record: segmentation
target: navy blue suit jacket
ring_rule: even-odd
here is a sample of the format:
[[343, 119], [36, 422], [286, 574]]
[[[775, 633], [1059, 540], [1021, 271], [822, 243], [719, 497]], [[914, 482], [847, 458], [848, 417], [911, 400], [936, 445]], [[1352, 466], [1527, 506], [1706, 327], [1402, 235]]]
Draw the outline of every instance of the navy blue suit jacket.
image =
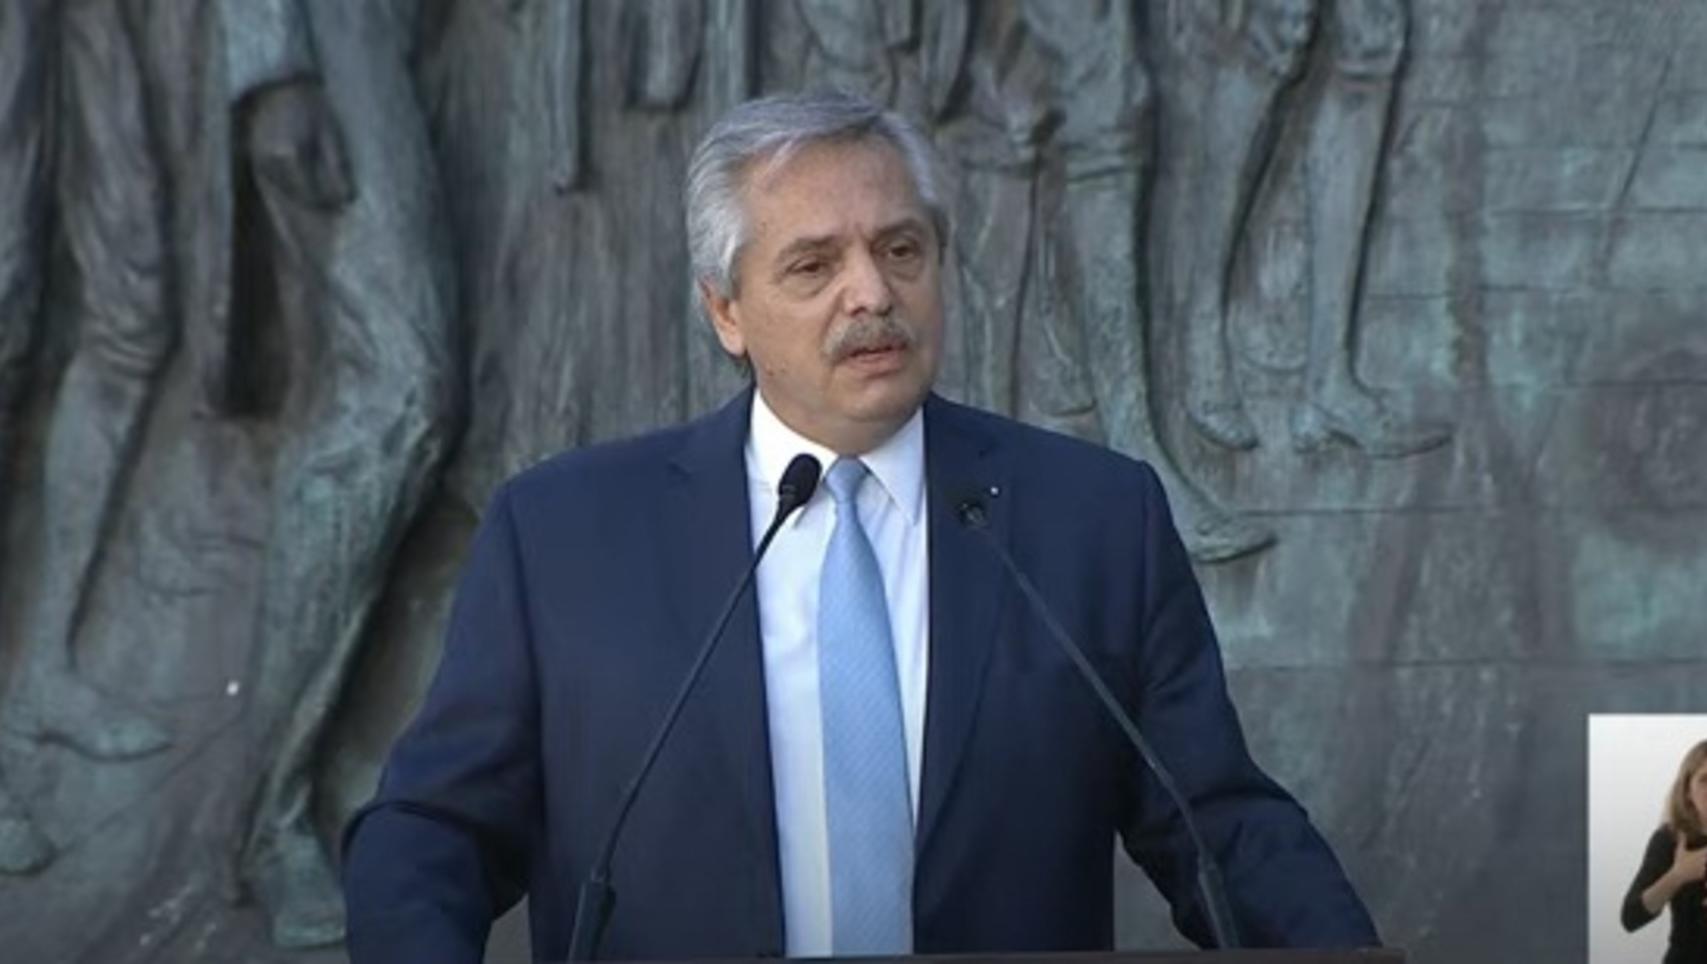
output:
[[[957, 523], [953, 499], [971, 487], [988, 492], [991, 524], [1131, 710], [1190, 798], [1224, 876], [1247, 944], [1356, 946], [1377, 940], [1366, 911], [1303, 810], [1249, 759], [1202, 598], [1153, 471], [1114, 452], [930, 397], [925, 407], [930, 593], [930, 657], [914, 899], [916, 951], [926, 953], [1109, 948], [1113, 939], [1112, 846], [1117, 835], [1170, 901], [1180, 930], [1201, 944], [1209, 940], [1193, 889], [1193, 858], [1179, 818], [976, 534]], [[346, 830], [344, 874], [353, 961], [478, 961], [492, 919], [527, 892], [535, 956], [550, 959], [566, 954], [575, 896], [623, 789], [715, 614], [753, 553], [743, 452], [751, 398], [747, 393], [703, 420], [629, 441], [574, 450], [505, 483], [485, 516], [462, 578], [440, 667], [418, 716], [394, 748], [376, 796]], [[602, 951], [610, 959], [776, 955], [785, 947], [757, 605], [749, 592], [632, 814], [613, 866], [617, 900]]]

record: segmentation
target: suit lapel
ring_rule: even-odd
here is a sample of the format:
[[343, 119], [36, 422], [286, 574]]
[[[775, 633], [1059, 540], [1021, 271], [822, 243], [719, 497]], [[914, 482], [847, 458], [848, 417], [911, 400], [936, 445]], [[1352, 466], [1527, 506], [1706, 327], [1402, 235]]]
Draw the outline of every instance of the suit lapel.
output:
[[[744, 446], [749, 424], [752, 393], [750, 389], [689, 430], [685, 444], [672, 461], [661, 512], [664, 537], [670, 549], [664, 566], [687, 654], [695, 653], [753, 554]], [[737, 607], [685, 713], [693, 718], [696, 703], [713, 723], [711, 737], [722, 756], [734, 803], [741, 812], [755, 871], [754, 911], [762, 948], [782, 946], [781, 900], [765, 687], [755, 591], [750, 587]]]
[[1007, 465], [994, 438], [965, 410], [932, 395], [925, 409], [926, 473], [929, 495], [929, 671], [919, 827], [916, 848], [923, 855], [954, 788], [966, 743], [978, 709], [989, 653], [996, 637], [1004, 585], [1000, 565], [981, 534], [965, 527], [957, 518], [957, 503], [972, 491], [981, 494], [995, 538], [1005, 545], [1008, 537], [1009, 502]]

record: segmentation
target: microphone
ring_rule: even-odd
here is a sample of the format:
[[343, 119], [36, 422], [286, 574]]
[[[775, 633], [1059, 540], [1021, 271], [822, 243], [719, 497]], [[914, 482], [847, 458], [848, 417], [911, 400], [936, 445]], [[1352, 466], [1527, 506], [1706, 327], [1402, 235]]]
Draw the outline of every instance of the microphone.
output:
[[610, 880], [610, 869], [620, 832], [642, 786], [717, 645], [735, 609], [755, 577], [756, 570], [786, 517], [810, 500], [820, 479], [821, 465], [815, 457], [802, 453], [791, 459], [778, 484], [778, 499], [775, 513], [740, 580], [730, 594], [648, 748], [639, 769], [626, 788], [599, 855], [580, 888], [571, 933], [569, 961], [593, 961], [614, 904], [615, 892]]
[[1179, 810], [1195, 853], [1198, 895], [1206, 912], [1213, 939], [1219, 949], [1235, 949], [1239, 947], [1236, 924], [1231, 912], [1220, 871], [1204, 843], [1187, 800], [1180, 791], [1172, 774], [1157, 756], [1133, 720], [1110, 691], [1106, 683], [1058, 619], [1041, 594], [990, 530], [988, 513], [984, 498], [975, 492], [957, 498], [954, 508], [959, 522], [967, 528], [979, 532], [1018, 586], [1053, 638], [1081, 674]]

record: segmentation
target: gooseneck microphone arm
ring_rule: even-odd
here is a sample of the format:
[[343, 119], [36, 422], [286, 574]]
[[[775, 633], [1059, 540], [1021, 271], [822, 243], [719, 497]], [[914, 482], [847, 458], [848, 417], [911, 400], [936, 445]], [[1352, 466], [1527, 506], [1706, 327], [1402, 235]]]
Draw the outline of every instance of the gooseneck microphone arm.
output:
[[769, 546], [786, 518], [812, 498], [822, 472], [818, 459], [802, 453], [790, 461], [779, 483], [776, 511], [740, 581], [728, 597], [647, 750], [638, 771], [627, 786], [596, 862], [580, 887], [571, 934], [569, 961], [593, 961], [614, 904], [615, 892], [610, 880], [610, 869], [621, 830], [641, 788], [710, 659], [739, 602], [748, 589]]
[[1218, 866], [1203, 841], [1189, 804], [1179, 789], [1173, 775], [1157, 756], [1144, 736], [1034, 585], [990, 530], [987, 509], [981, 496], [969, 495], [957, 500], [955, 511], [961, 524], [982, 534], [985, 541], [1004, 566], [1056, 642], [1081, 674], [1178, 809], [1195, 852], [1198, 896], [1205, 910], [1212, 936], [1219, 949], [1235, 949], [1239, 947], [1237, 930]]

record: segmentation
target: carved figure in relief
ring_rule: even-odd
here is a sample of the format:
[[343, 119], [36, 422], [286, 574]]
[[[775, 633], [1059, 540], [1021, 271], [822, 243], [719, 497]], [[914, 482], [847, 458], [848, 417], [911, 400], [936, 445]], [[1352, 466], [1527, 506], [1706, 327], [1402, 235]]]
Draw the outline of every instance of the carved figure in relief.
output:
[[[229, 144], [250, 174], [265, 229], [242, 240], [272, 253], [260, 270], [296, 322], [286, 414], [292, 433], [278, 460], [271, 531], [262, 566], [262, 593], [246, 679], [252, 786], [240, 861], [241, 877], [266, 907], [276, 944], [308, 947], [341, 940], [344, 921], [338, 885], [314, 826], [312, 777], [320, 740], [361, 643], [399, 544], [436, 481], [463, 414], [454, 275], [437, 171], [409, 66], [421, 14], [420, 0], [223, 0], [224, 99], [237, 108]], [[193, 342], [207, 404], [217, 412], [240, 408], [246, 376], [236, 370], [247, 334], [227, 295], [232, 286], [215, 279], [198, 288]], [[206, 230], [234, 238], [234, 219], [214, 217]], [[231, 214], [233, 184], [209, 208]], [[222, 160], [209, 151], [207, 178], [216, 181]]]
[[1179, 74], [1168, 138], [1178, 138], [1174, 173], [1181, 199], [1166, 250], [1167, 313], [1186, 326], [1185, 404], [1191, 421], [1202, 435], [1230, 449], [1248, 449], [1259, 442], [1235, 382], [1227, 335], [1232, 268], [1255, 195], [1264, 181], [1282, 121], [1282, 94], [1299, 83], [1319, 46], [1325, 72], [1304, 139], [1309, 330], [1304, 395], [1292, 419], [1295, 446], [1311, 450], [1337, 436], [1375, 457], [1397, 457], [1432, 449], [1450, 437], [1449, 425], [1404, 416], [1356, 375], [1354, 361], [1357, 309], [1367, 250], [1367, 234], [1407, 29], [1405, 0], [1171, 0], [1169, 17]]
[[1139, 220], [1151, 166], [1152, 86], [1139, 58], [1138, 25], [1131, 5], [1112, 1], [1066, 5], [1034, 0], [1012, 0], [936, 11], [924, 55], [928, 96], [948, 114], [938, 139], [962, 169], [958, 249], [969, 402], [1101, 441], [1154, 464], [1174, 502], [1187, 546], [1199, 561], [1220, 561], [1259, 550], [1274, 541], [1268, 528], [1224, 509], [1178, 469], [1156, 430], [1149, 388], [1146, 318], [1140, 295]]
[[[0, 363], [0, 460], [12, 456], [15, 412], [40, 315], [47, 268], [49, 197], [71, 261], [68, 320], [73, 326], [70, 358], [54, 397], [43, 455], [40, 550], [24, 628], [21, 679], [12, 688], [5, 711], [9, 727], [39, 739], [61, 742], [95, 759], [126, 759], [158, 752], [171, 742], [163, 726], [87, 683], [76, 671], [73, 644], [96, 578], [163, 366], [178, 334], [167, 307], [168, 241], [166, 186], [145, 97], [137, 25], [144, 12], [137, 0], [73, 0], [62, 5], [29, 0], [7, 5], [0, 18], [0, 233]], [[55, 131], [47, 132], [49, 90], [57, 92]], [[52, 140], [56, 161], [50, 171], [46, 156]], [[57, 65], [57, 87], [48, 80]]]

